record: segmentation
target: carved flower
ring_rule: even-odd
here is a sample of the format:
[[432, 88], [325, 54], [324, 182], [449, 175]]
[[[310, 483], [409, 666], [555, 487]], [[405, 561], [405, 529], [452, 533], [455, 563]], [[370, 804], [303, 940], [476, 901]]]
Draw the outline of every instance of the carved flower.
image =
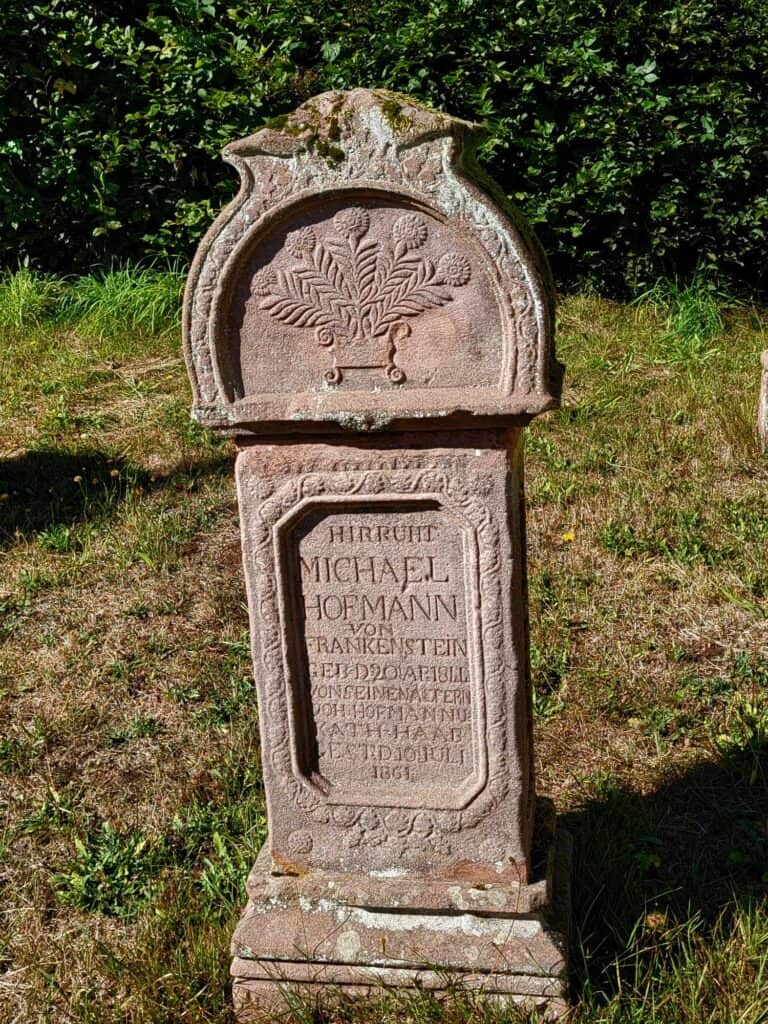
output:
[[317, 239], [314, 230], [310, 227], [303, 227], [289, 233], [286, 238], [285, 247], [290, 254], [296, 258], [299, 259], [313, 251], [317, 243]]
[[334, 225], [339, 234], [347, 238], [358, 240], [367, 232], [370, 226], [369, 215], [365, 209], [358, 207], [352, 207], [338, 212], [334, 218]]
[[302, 480], [301, 493], [303, 497], [310, 496], [315, 496], [324, 493], [326, 489], [326, 482], [319, 476], [309, 475]]
[[406, 250], [416, 249], [423, 245], [427, 237], [427, 227], [423, 218], [416, 214], [410, 213], [402, 215], [395, 223], [392, 231], [395, 241], [403, 245]]
[[311, 810], [317, 801], [317, 797], [312, 793], [306, 789], [300, 788], [295, 798], [298, 805], [305, 810]]
[[261, 296], [266, 296], [272, 293], [278, 282], [276, 273], [273, 269], [265, 267], [259, 270], [254, 276], [252, 283], [252, 289], [255, 294]]
[[366, 480], [366, 485], [368, 490], [374, 493], [380, 493], [383, 491], [387, 490], [388, 485], [386, 479], [378, 473], [372, 473], [367, 475]]
[[326, 806], [318, 804], [310, 809], [308, 813], [312, 820], [324, 825], [330, 824], [331, 820], [330, 810]]
[[371, 809], [366, 809], [361, 815], [359, 821], [360, 828], [365, 831], [374, 831], [382, 828], [382, 823], [381, 819], [377, 813]]
[[[284, 754], [285, 753], [282, 749], [278, 748], [271, 751], [271, 761], [274, 768], [278, 770], [282, 769], [285, 761]], [[279, 714], [279, 707], [274, 710]]]
[[403, 837], [407, 835], [411, 829], [412, 819], [411, 814], [402, 810], [393, 810], [387, 814], [385, 819], [386, 825], [390, 832], [397, 836]]
[[438, 270], [444, 282], [453, 286], [461, 286], [465, 284], [469, 281], [471, 274], [471, 269], [469, 260], [460, 253], [450, 252], [443, 255], [438, 262]]
[[305, 830], [298, 830], [293, 832], [289, 835], [287, 843], [288, 849], [291, 854], [308, 854], [313, 849], [313, 839], [311, 834]]
[[431, 833], [434, 826], [434, 822], [430, 815], [420, 811], [416, 816], [413, 823], [413, 832], [418, 836], [423, 838], [427, 836]]
[[354, 823], [359, 813], [354, 808], [345, 806], [336, 806], [332, 813], [332, 817], [335, 824], [342, 827], [351, 827]]

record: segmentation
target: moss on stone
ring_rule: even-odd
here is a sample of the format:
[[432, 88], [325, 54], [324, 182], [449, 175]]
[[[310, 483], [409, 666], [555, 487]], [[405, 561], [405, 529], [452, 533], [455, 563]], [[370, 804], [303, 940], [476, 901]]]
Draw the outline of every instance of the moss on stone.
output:
[[339, 147], [334, 145], [326, 139], [317, 136], [314, 141], [316, 152], [332, 167], [337, 167], [345, 160], [345, 152]]
[[336, 144], [342, 137], [341, 118], [346, 96], [340, 93], [334, 101], [327, 115], [318, 110], [311, 102], [307, 102], [293, 114], [280, 115], [267, 120], [263, 127], [295, 137], [305, 137], [308, 150], [313, 150], [331, 166], [336, 168], [345, 158], [345, 151]]
[[452, 119], [441, 112], [407, 95], [389, 90], [376, 90], [376, 95], [381, 101], [381, 111], [394, 131], [404, 131], [413, 125], [413, 119], [409, 114], [409, 109], [416, 109], [428, 114], [439, 125], [448, 125]]
[[290, 114], [282, 114], [269, 119], [263, 124], [260, 130], [268, 129], [286, 134], [293, 137], [297, 137], [303, 135], [307, 130], [311, 130], [312, 126], [304, 121], [293, 122]]
[[287, 127], [289, 118], [288, 114], [282, 114], [270, 118], [262, 124], [261, 128], [277, 131], [283, 130]]
[[409, 124], [409, 119], [402, 114], [402, 105], [396, 100], [388, 97], [382, 102], [381, 109], [384, 116], [393, 130], [398, 131], [406, 129]]

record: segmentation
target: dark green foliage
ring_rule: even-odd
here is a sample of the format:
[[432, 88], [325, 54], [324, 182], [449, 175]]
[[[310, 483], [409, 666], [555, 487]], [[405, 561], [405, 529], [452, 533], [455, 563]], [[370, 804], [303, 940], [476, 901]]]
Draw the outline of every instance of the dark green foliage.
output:
[[682, 0], [605, 3], [598, 0], [338, 0], [260, 0], [236, 6], [210, 0], [125, 4], [62, 0], [39, 4], [8, 0], [3, 6], [4, 64], [0, 70], [0, 260], [12, 266], [21, 256], [48, 270], [81, 270], [103, 261], [154, 256], [187, 259], [216, 208], [235, 191], [233, 176], [217, 156], [223, 145], [322, 90], [360, 85], [397, 89], [456, 114], [485, 122], [490, 130], [481, 158], [537, 226], [562, 286], [591, 285], [614, 293], [646, 287], [660, 276], [688, 279], [699, 266], [752, 291], [765, 291], [763, 273], [768, 201], [764, 186], [768, 170], [768, 4], [763, 0]]

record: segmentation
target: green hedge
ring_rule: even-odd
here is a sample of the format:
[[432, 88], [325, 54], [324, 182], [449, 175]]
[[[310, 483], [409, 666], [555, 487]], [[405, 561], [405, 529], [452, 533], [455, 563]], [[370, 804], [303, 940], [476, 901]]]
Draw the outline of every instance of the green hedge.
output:
[[215, 211], [235, 190], [234, 174], [218, 159], [221, 146], [320, 91], [362, 85], [399, 89], [458, 115], [484, 121], [491, 132], [481, 155], [489, 170], [535, 223], [562, 287], [592, 286], [613, 294], [636, 290], [661, 275], [687, 278], [698, 264], [742, 288], [765, 294], [764, 257], [768, 208], [768, 2], [764, 0], [628, 0], [272, 0], [129, 3], [70, 0], [40, 4], [4, 0], [2, 29], [5, 58], [0, 67], [0, 261], [13, 266], [21, 259], [48, 271], [82, 270], [104, 262], [162, 256], [186, 261]]

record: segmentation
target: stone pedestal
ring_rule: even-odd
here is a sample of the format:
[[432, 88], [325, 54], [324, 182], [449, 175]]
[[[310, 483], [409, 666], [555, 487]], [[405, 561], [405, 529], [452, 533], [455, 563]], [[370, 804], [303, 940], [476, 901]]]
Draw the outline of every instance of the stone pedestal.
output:
[[524, 885], [507, 882], [434, 881], [374, 874], [363, 875], [318, 871], [305, 876], [275, 875], [266, 849], [261, 853], [248, 880], [249, 902], [234, 935], [232, 971], [235, 1006], [241, 1021], [273, 1020], [290, 1009], [297, 993], [320, 1001], [329, 988], [350, 995], [372, 995], [383, 987], [416, 987], [444, 994], [461, 985], [498, 1002], [540, 1007], [553, 1019], [566, 1009], [567, 976], [566, 935], [569, 919], [571, 847], [569, 834], [548, 835], [542, 876]]
[[552, 307], [546, 263], [522, 221], [489, 197], [471, 156], [475, 127], [384, 93], [359, 90], [316, 97], [276, 127], [229, 146], [226, 155], [240, 170], [244, 188], [207, 234], [190, 273], [185, 310], [186, 348], [198, 419], [238, 437], [237, 481], [270, 837], [248, 881], [249, 902], [234, 937], [232, 970], [238, 1017], [268, 1020], [300, 991], [320, 995], [334, 987], [361, 994], [380, 984], [445, 990], [458, 981], [492, 998], [541, 1005], [552, 1016], [565, 1007], [568, 849], [545, 814], [535, 827], [523, 500], [522, 429], [530, 417], [557, 404], [561, 375], [552, 347]]

